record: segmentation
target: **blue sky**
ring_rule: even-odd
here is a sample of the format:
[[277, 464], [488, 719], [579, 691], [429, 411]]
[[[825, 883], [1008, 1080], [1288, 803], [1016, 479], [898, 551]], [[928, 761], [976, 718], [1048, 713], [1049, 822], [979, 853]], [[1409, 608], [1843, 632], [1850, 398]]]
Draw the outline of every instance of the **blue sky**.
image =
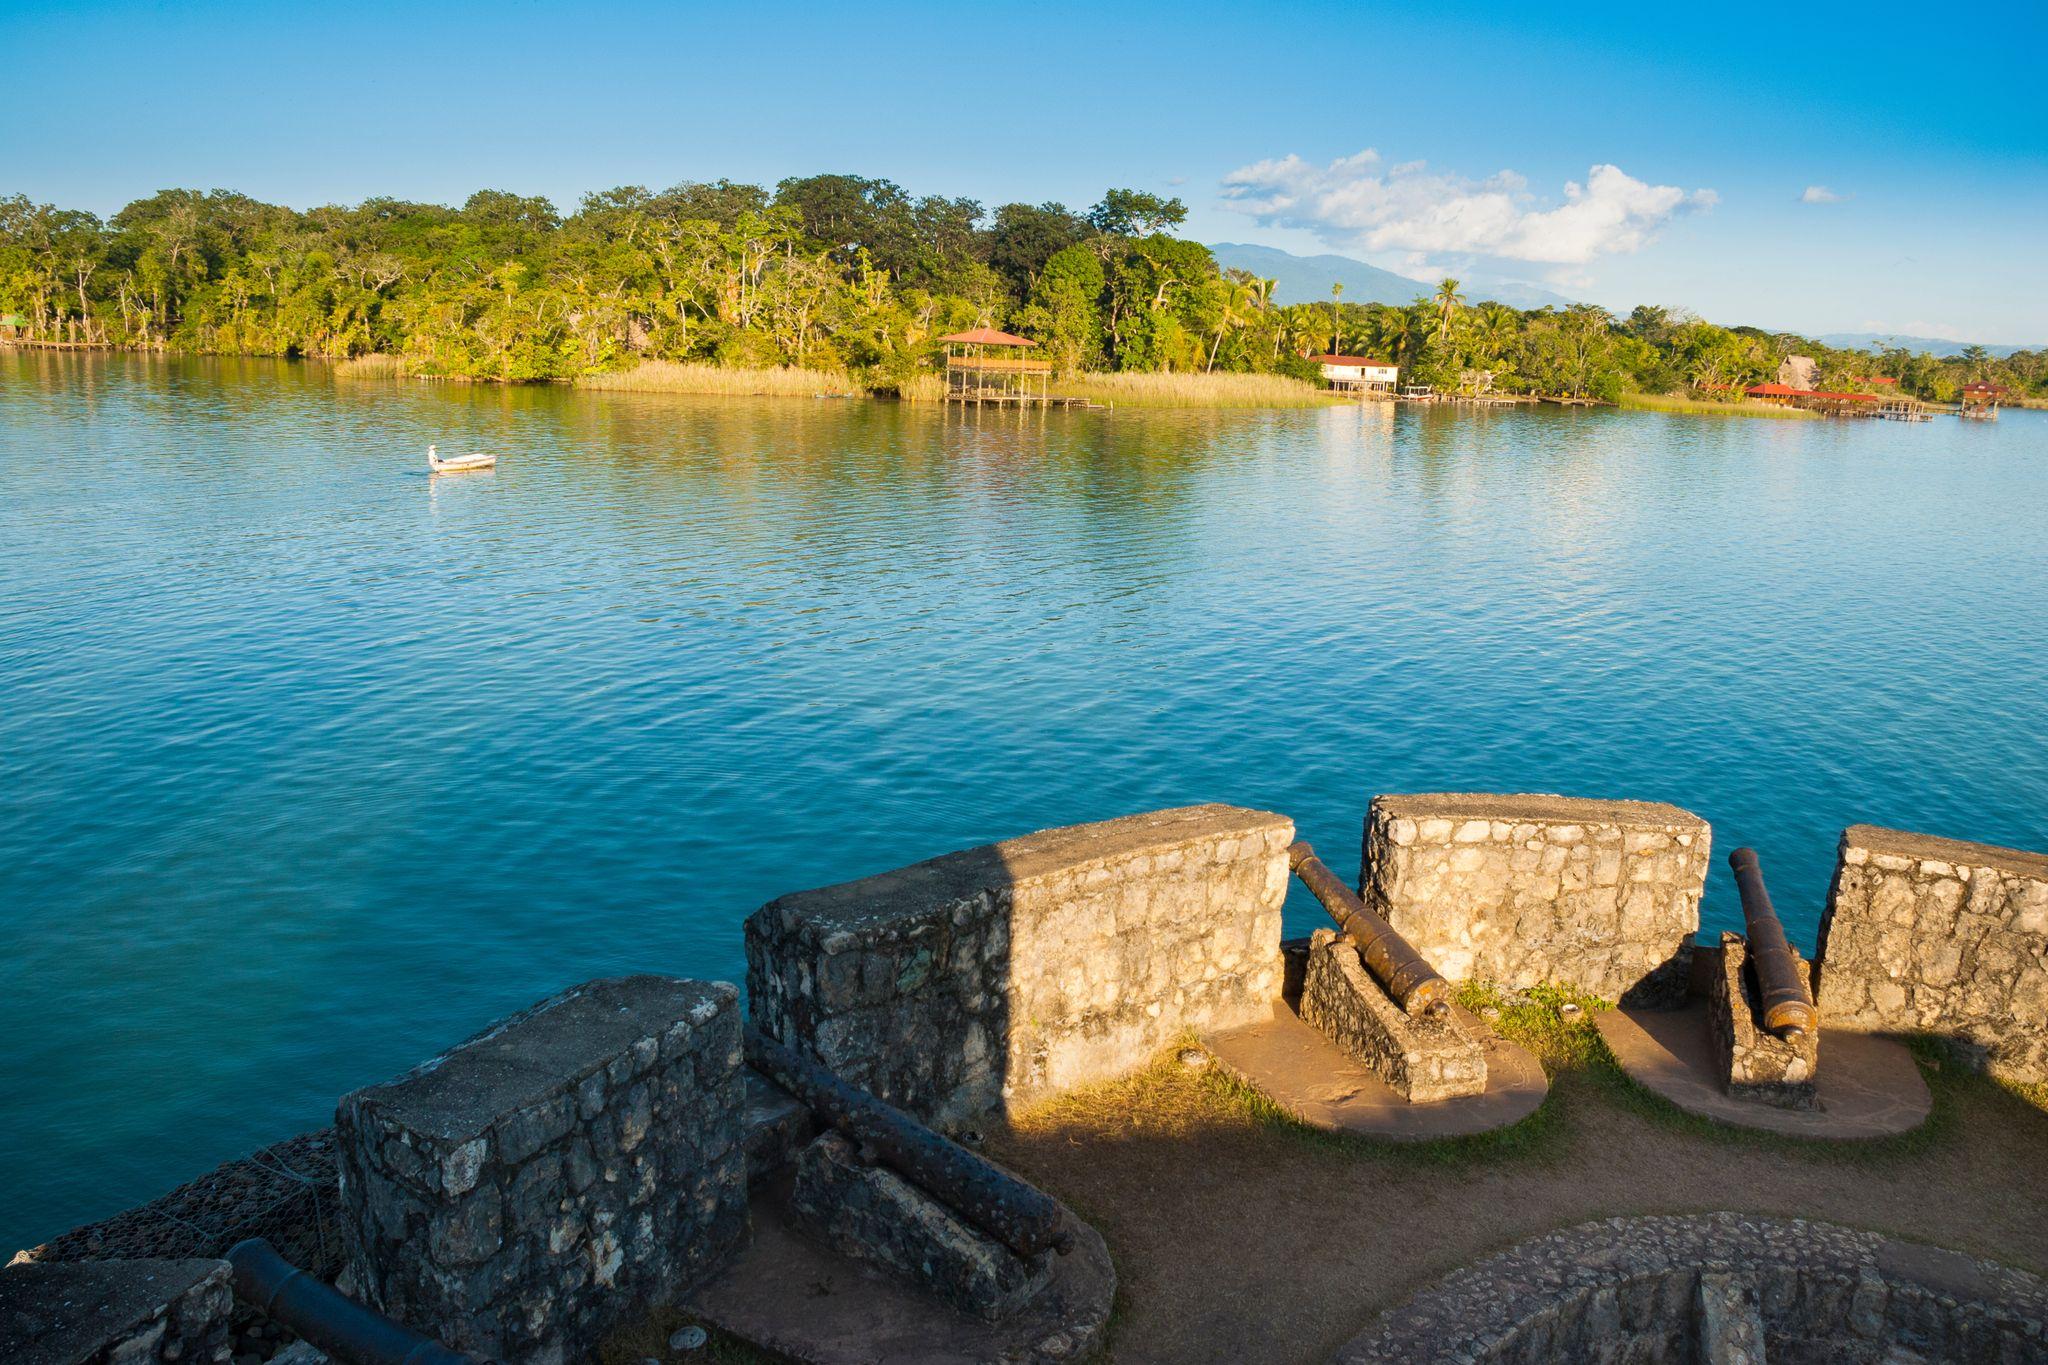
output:
[[1646, 300], [1688, 307], [1717, 320], [1820, 331], [1895, 330], [2005, 343], [2048, 342], [2048, 125], [2041, 108], [2048, 6], [1758, 7], [1754, 15], [1684, 6], [1469, 7], [952, 5], [464, 5], [24, 4], [0, 0], [0, 53], [10, 90], [0, 121], [0, 190], [106, 212], [162, 186], [228, 187], [299, 206], [385, 195], [456, 202], [481, 185], [547, 195], [567, 207], [586, 189], [725, 177], [763, 182], [828, 169], [887, 176], [914, 192], [1088, 204], [1112, 183], [1181, 194], [1193, 236], [1354, 255], [1419, 275], [1441, 270], [1522, 278], [1621, 308]]

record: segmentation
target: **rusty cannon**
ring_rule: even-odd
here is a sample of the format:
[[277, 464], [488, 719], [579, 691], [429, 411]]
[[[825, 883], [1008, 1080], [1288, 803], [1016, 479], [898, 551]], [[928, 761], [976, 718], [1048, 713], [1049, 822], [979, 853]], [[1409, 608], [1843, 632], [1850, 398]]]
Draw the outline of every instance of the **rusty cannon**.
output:
[[285, 1260], [266, 1239], [258, 1237], [239, 1242], [226, 1253], [233, 1291], [239, 1300], [343, 1365], [490, 1365], [477, 1357], [454, 1350], [352, 1300]]
[[1287, 849], [1292, 870], [1335, 921], [1342, 933], [1355, 945], [1368, 971], [1402, 1010], [1409, 1015], [1441, 1016], [1450, 1009], [1450, 985], [1387, 921], [1371, 910], [1318, 858], [1307, 841], [1296, 841]]
[[963, 1218], [1022, 1257], [1031, 1257], [1050, 1247], [1064, 1255], [1073, 1248], [1073, 1234], [1064, 1227], [1061, 1207], [1049, 1196], [873, 1096], [845, 1082], [817, 1062], [750, 1028], [744, 1036], [748, 1062], [815, 1112], [824, 1123], [840, 1131], [884, 1165], [954, 1209]]
[[1728, 857], [1736, 880], [1747, 929], [1748, 959], [1754, 970], [1760, 1001], [1763, 1026], [1770, 1032], [1788, 1039], [1798, 1039], [1818, 1028], [1818, 1015], [1810, 990], [1767, 892], [1756, 852], [1748, 847], [1737, 848]]

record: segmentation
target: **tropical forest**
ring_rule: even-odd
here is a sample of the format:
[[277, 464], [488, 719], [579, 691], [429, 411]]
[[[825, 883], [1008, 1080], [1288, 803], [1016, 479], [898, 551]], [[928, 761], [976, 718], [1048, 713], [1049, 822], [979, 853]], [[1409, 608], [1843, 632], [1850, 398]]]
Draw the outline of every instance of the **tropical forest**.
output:
[[967, 327], [999, 327], [1035, 341], [1059, 373], [1262, 375], [1313, 380], [1315, 353], [1360, 353], [1402, 365], [1402, 381], [1449, 393], [1532, 394], [1614, 402], [1636, 393], [1730, 402], [1796, 354], [1814, 357], [1816, 386], [1855, 391], [1889, 379], [1889, 391], [1946, 402], [1972, 381], [1999, 383], [2020, 398], [2048, 396], [2048, 352], [1931, 354], [1837, 350], [1797, 335], [1719, 324], [1650, 304], [1619, 317], [1591, 304], [1523, 311], [1473, 296], [1454, 279], [1419, 286], [1413, 303], [1276, 302], [1272, 281], [1219, 267], [1205, 245], [1174, 235], [1187, 215], [1181, 200], [1116, 188], [1087, 209], [911, 195], [890, 181], [829, 173], [760, 186], [724, 181], [591, 192], [567, 215], [546, 199], [485, 189], [458, 208], [388, 199], [301, 211], [226, 191], [164, 190], [110, 216], [0, 197], [0, 338], [20, 343], [214, 355], [298, 357], [343, 362], [370, 372], [503, 382], [594, 381], [640, 374], [793, 371], [851, 392], [934, 392], [940, 337]]

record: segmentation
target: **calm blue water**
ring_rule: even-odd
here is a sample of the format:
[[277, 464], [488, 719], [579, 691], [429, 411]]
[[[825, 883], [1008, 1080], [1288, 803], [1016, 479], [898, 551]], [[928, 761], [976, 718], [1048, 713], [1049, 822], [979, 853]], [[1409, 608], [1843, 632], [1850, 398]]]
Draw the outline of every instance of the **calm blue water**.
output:
[[[884, 404], [578, 395], [568, 391], [335, 384], [317, 367], [0, 355], [0, 1230], [0, 1254], [146, 1197], [257, 1145], [327, 1121], [339, 1093], [399, 1071], [500, 1014], [582, 978], [637, 969], [734, 978], [743, 970], [738, 920], [768, 898], [1034, 828], [1207, 799], [1287, 811], [1341, 871], [1354, 868], [1365, 801], [1376, 791], [1472, 787], [1670, 799], [1711, 819], [1718, 849], [1757, 845], [1793, 934], [1810, 948], [1840, 828], [1857, 819], [2048, 848], [2048, 414], [2007, 413], [1995, 426], [1789, 423], [1608, 413], [1361, 411], [969, 417]], [[420, 469], [425, 444], [504, 451], [498, 473], [431, 480]], [[1711, 928], [1740, 921], [1720, 857], [1705, 912]]]

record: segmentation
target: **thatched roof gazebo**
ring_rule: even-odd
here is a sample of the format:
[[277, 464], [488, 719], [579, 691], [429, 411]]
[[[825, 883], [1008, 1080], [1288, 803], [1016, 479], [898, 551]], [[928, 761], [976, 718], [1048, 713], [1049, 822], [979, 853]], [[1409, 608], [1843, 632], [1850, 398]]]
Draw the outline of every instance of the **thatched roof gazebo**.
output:
[[1026, 338], [984, 327], [943, 336], [946, 384], [945, 398], [947, 402], [1014, 404], [1046, 403], [1052, 365], [1029, 354], [1038, 344]]

